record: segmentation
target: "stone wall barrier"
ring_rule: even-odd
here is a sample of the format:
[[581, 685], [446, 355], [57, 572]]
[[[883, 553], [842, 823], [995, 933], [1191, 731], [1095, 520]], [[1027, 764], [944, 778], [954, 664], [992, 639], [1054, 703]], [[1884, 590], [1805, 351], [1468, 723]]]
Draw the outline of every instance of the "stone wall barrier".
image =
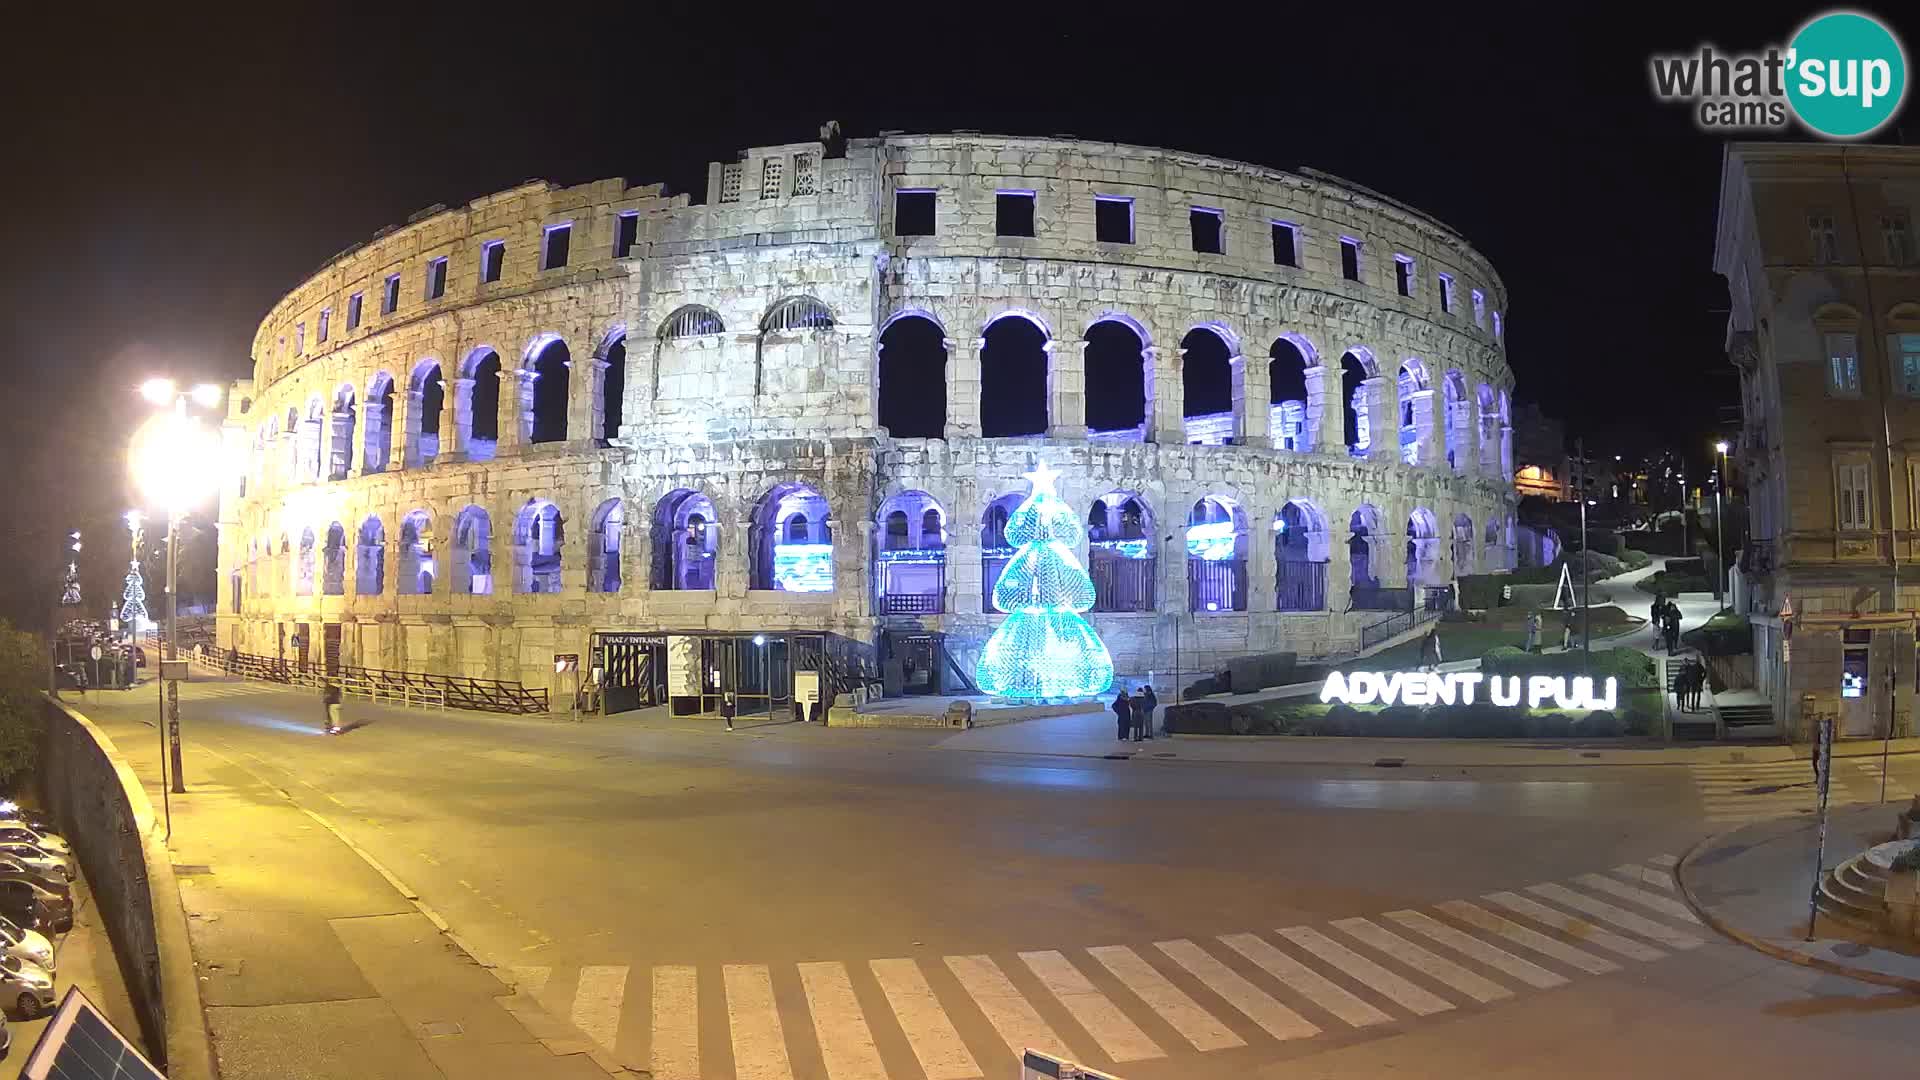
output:
[[138, 1020], [142, 1043], [171, 1080], [212, 1080], [217, 1076], [188, 935], [187, 922], [171, 860], [147, 793], [110, 738], [76, 710], [50, 697], [45, 701], [40, 780], [50, 811], [72, 845], [109, 936]]

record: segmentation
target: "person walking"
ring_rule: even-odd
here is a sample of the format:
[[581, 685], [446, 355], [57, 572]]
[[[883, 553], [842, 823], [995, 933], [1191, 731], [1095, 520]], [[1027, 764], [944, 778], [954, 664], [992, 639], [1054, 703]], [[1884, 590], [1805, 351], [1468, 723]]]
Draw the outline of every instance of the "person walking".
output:
[[731, 690], [723, 693], [721, 705], [721, 713], [725, 722], [726, 730], [730, 732], [735, 730], [733, 723], [736, 711], [735, 699]]
[[1117, 692], [1111, 707], [1116, 716], [1117, 724], [1117, 738], [1123, 742], [1128, 741], [1132, 733], [1132, 703], [1124, 687]]
[[1670, 656], [1676, 653], [1679, 642], [1679, 633], [1680, 617], [1677, 604], [1669, 604], [1665, 620], [1664, 632], [1667, 652]]
[[331, 735], [339, 733], [341, 725], [341, 707], [342, 695], [338, 685], [330, 680], [323, 682], [322, 698], [325, 715], [324, 733]]
[[1150, 683], [1143, 687], [1137, 696], [1133, 706], [1137, 713], [1143, 714], [1144, 720], [1145, 737], [1150, 740], [1154, 738], [1157, 698]]
[[1421, 649], [1421, 666], [1424, 671], [1435, 671], [1442, 662], [1442, 650], [1437, 622], [1423, 639]]
[[1692, 668], [1692, 677], [1690, 681], [1690, 711], [1701, 711], [1703, 707], [1703, 696], [1707, 681], [1707, 671], [1703, 662], [1696, 656], [1689, 661]]
[[1562, 647], [1563, 652], [1570, 651], [1572, 647], [1575, 624], [1575, 609], [1567, 608], [1563, 618]]
[[1538, 649], [1540, 642], [1541, 619], [1537, 610], [1528, 612], [1525, 623], [1526, 633], [1524, 645], [1524, 652], [1532, 654]]

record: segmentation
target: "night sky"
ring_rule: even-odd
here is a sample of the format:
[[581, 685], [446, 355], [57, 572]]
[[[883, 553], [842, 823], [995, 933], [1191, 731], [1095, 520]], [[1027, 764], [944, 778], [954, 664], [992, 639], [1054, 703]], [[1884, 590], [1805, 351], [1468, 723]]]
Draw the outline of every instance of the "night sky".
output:
[[1609, 450], [1695, 449], [1738, 397], [1722, 347], [1727, 297], [1711, 266], [1720, 143], [1649, 93], [1647, 53], [1782, 42], [1814, 6], [1706, 17], [1659, 7], [1551, 5], [1520, 21], [1489, 5], [1355, 6], [1344, 24], [1303, 5], [1198, 6], [1184, 19], [1088, 5], [1054, 16], [977, 4], [753, 8], [654, 4], [521, 12], [493, 27], [479, 6], [423, 17], [414, 4], [300, 9], [297, 17], [255, 6], [243, 21], [210, 28], [178, 8], [68, 22], [45, 4], [10, 13], [0, 77], [9, 153], [0, 175], [0, 357], [9, 377], [0, 410], [0, 460], [16, 493], [5, 540], [20, 572], [0, 575], [0, 611], [20, 618], [57, 594], [58, 535], [77, 526], [124, 568], [124, 534], [107, 526], [129, 504], [123, 456], [139, 378], [154, 372], [221, 381], [249, 374], [250, 335], [271, 303], [335, 253], [433, 203], [457, 204], [536, 176], [567, 184], [620, 175], [704, 197], [705, 165], [747, 146], [813, 138], [821, 121], [837, 118], [848, 135], [962, 129], [1136, 142], [1340, 175], [1412, 204], [1456, 228], [1493, 261], [1511, 292], [1508, 343], [1518, 394]]

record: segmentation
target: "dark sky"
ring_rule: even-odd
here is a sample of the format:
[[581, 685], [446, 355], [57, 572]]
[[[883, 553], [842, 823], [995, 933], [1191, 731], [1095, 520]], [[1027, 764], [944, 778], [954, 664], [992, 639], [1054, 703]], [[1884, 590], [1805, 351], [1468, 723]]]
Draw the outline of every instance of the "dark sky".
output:
[[1243, 10], [1200, 4], [1186, 18], [1134, 15], [1113, 6], [1062, 6], [1058, 15], [976, 4], [874, 6], [622, 5], [599, 12], [573, 7], [491, 25], [480, 7], [385, 4], [373, 9], [250, 7], [244, 20], [209, 26], [176, 6], [68, 21], [84, 5], [34, 5], [9, 15], [0, 68], [8, 154], [0, 176], [0, 353], [9, 392], [0, 405], [0, 460], [17, 492], [5, 542], [29, 557], [0, 581], [0, 611], [53, 595], [58, 533], [125, 508], [124, 435], [139, 406], [130, 389], [150, 371], [221, 380], [247, 374], [250, 336], [267, 306], [334, 253], [434, 202], [455, 204], [536, 176], [568, 184], [617, 174], [703, 195], [705, 164], [749, 145], [809, 138], [830, 117], [856, 137], [884, 129], [1059, 133], [1180, 148], [1282, 167], [1315, 166], [1423, 208], [1462, 232], [1497, 266], [1511, 291], [1509, 349], [1519, 394], [1603, 444], [1698, 444], [1737, 388], [1721, 350], [1725, 295], [1710, 267], [1720, 144], [1649, 94], [1646, 54], [1712, 42], [1740, 49], [1783, 40], [1813, 6], [1702, 17], [1667, 6], [1595, 5], [1515, 20], [1498, 7], [1343, 5], [1351, 20], [1270, 2]]

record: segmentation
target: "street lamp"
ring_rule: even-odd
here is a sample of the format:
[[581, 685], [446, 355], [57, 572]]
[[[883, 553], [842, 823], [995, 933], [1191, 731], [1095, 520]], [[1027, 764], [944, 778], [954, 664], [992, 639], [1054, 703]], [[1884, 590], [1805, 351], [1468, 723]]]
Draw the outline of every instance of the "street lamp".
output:
[[1726, 569], [1724, 563], [1724, 527], [1722, 517], [1722, 505], [1721, 490], [1725, 483], [1726, 457], [1731, 445], [1725, 440], [1715, 442], [1714, 447], [1720, 458], [1720, 466], [1716, 475], [1715, 490], [1716, 525], [1716, 565], [1715, 592], [1720, 612], [1725, 610], [1724, 584]]

